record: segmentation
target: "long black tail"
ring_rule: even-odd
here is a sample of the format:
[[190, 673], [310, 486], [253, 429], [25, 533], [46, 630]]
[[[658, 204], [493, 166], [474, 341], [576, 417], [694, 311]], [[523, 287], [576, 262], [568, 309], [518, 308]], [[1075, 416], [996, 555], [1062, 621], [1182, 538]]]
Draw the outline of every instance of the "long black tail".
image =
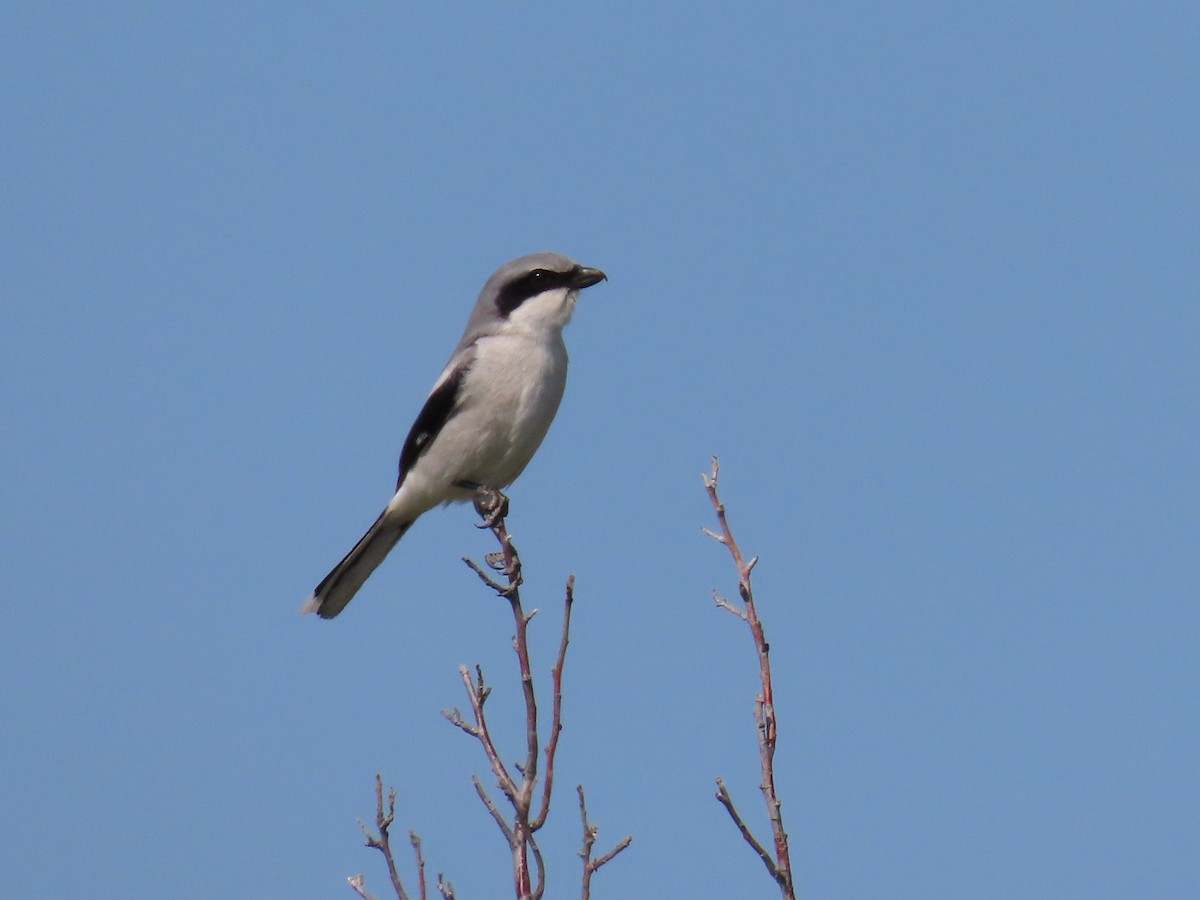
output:
[[320, 583], [301, 609], [302, 613], [316, 612], [319, 617], [326, 619], [333, 618], [341, 612], [412, 524], [388, 519], [386, 509], [371, 527], [349, 552]]

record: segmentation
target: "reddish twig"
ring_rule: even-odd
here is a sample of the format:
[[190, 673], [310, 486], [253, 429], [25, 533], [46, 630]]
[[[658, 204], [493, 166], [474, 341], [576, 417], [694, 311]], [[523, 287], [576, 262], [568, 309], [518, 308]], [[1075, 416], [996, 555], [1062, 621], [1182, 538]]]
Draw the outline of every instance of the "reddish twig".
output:
[[457, 709], [443, 714], [455, 725], [480, 742], [501, 790], [513, 809], [511, 822], [502, 814], [477, 777], [473, 779], [477, 793], [509, 844], [513, 859], [514, 886], [518, 900], [540, 900], [545, 890], [545, 866], [535, 835], [547, 819], [551, 799], [555, 758], [561, 726], [562, 677], [569, 637], [570, 612], [573, 601], [574, 578], [567, 581], [563, 629], [556, 663], [552, 673], [553, 697], [549, 739], [545, 750], [546, 764], [539, 811], [532, 816], [533, 802], [539, 774], [538, 709], [528, 645], [528, 624], [537, 611], [524, 612], [519, 589], [523, 580], [521, 560], [506, 526], [507, 500], [500, 495], [483, 497], [477, 506], [486, 528], [490, 529], [500, 545], [500, 552], [489, 557], [489, 565], [504, 576], [504, 582], [496, 580], [470, 559], [463, 560], [487, 586], [509, 602], [515, 626], [513, 645], [517, 658], [525, 709], [525, 752], [523, 761], [515, 766], [519, 781], [502, 762], [491, 736], [483, 706], [489, 691], [477, 666], [474, 682], [465, 669], [461, 670], [471, 707], [472, 721], [468, 723]]
[[561, 732], [562, 682], [565, 658], [569, 641], [569, 633], [571, 612], [574, 600], [574, 575], [570, 575], [566, 581], [563, 624], [558, 655], [552, 674], [553, 697], [552, 702], [552, 718], [549, 737], [545, 752], [546, 764], [541, 807], [537, 817], [531, 824], [532, 830], [540, 829], [545, 822], [548, 815], [553, 784], [554, 764], [559, 738]]
[[396, 789], [390, 789], [388, 793], [388, 811], [384, 813], [383, 786], [381, 775], [377, 773], [375, 779], [376, 811], [376, 823], [378, 830], [378, 837], [371, 835], [360, 822], [367, 845], [380, 850], [384, 857], [393, 887], [399, 900], [409, 900], [401, 881], [390, 845], [389, 829], [394, 819]]
[[760, 786], [766, 804], [772, 831], [774, 855], [768, 852], [752, 834], [736, 809], [722, 779], [717, 779], [717, 797], [746, 841], [760, 857], [786, 900], [795, 900], [795, 891], [787, 836], [782, 820], [781, 803], [776, 792], [773, 763], [777, 739], [777, 727], [768, 646], [755, 606], [751, 582], [751, 573], [758, 561], [757, 557], [745, 560], [729, 527], [724, 506], [717, 494], [719, 467], [718, 461], [714, 456], [710, 476], [704, 476], [703, 480], [719, 524], [719, 533], [704, 529], [705, 533], [728, 549], [738, 572], [739, 592], [744, 608], [739, 609], [714, 592], [716, 604], [748, 623], [757, 653], [762, 691], [756, 698], [755, 709], [762, 778]]
[[589, 821], [583, 785], [578, 785], [577, 790], [583, 830], [582, 848], [580, 852], [583, 867], [582, 878], [581, 900], [589, 900], [592, 875], [630, 845], [633, 837], [629, 834], [608, 852], [593, 861], [591, 855], [600, 828]]
[[413, 848], [415, 858], [418, 872], [418, 887], [420, 900], [426, 900], [427, 896], [427, 888], [425, 872], [425, 862], [423, 856], [421, 844], [421, 840], [417, 832], [410, 830], [409, 834], [410, 842]]
[[[360, 819], [359, 824], [365, 839], [366, 846], [379, 850], [384, 857], [393, 889], [398, 900], [409, 900], [409, 896], [402, 883], [395, 861], [390, 842], [390, 827], [395, 819], [395, 804], [397, 793], [395, 789], [388, 789], [387, 806], [385, 813], [383, 784], [381, 775], [377, 773], [375, 779], [376, 814], [375, 821], [378, 834], [372, 834]], [[420, 846], [420, 839], [415, 832], [409, 831], [410, 841], [414, 849], [418, 870], [419, 900], [427, 900], [423, 858]], [[363, 900], [376, 900], [365, 888], [364, 877], [361, 873], [348, 879], [348, 883]]]
[[460, 666], [460, 674], [470, 702], [475, 723], [471, 725], [462, 718], [460, 711], [456, 709], [449, 713], [443, 713], [453, 724], [480, 741], [501, 789], [512, 802], [517, 794], [518, 788], [500, 757], [491, 737], [484, 710], [484, 705], [490, 693], [490, 688], [486, 687], [480, 666], [475, 667], [475, 680], [472, 681], [471, 674], [466, 666]]

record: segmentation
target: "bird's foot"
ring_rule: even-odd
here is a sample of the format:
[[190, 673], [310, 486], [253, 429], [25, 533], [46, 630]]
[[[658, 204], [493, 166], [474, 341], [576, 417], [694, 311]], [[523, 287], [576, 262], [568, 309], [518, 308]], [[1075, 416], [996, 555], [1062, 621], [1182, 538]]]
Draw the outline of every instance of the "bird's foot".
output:
[[477, 527], [487, 529], [493, 528], [507, 516], [509, 508], [509, 499], [504, 493], [497, 489], [475, 484], [460, 482], [460, 486], [469, 487], [475, 491], [473, 502], [474, 508], [483, 521]]

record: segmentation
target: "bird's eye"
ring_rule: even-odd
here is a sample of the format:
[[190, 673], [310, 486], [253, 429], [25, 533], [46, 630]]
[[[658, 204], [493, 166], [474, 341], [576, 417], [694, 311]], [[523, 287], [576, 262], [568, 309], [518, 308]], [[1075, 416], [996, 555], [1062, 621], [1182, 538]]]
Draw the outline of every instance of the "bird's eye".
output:
[[505, 317], [527, 300], [561, 284], [562, 274], [543, 268], [534, 268], [522, 274], [501, 289], [496, 300], [497, 308]]

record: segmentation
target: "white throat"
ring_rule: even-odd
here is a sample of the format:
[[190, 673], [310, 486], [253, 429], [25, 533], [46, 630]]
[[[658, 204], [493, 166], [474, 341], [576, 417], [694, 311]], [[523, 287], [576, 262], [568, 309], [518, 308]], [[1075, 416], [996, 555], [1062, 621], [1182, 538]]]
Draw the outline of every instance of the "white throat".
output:
[[520, 332], [535, 335], [559, 332], [570, 322], [578, 297], [578, 289], [558, 288], [548, 290], [526, 300], [508, 316], [503, 330]]

